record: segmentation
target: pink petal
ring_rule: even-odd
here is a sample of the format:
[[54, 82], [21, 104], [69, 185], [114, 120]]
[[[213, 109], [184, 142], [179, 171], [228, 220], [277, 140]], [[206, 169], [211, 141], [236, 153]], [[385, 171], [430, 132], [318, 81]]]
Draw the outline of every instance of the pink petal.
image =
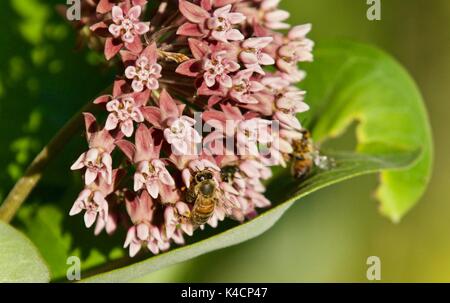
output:
[[111, 24], [108, 28], [108, 30], [113, 36], [117, 38], [117, 36], [118, 38], [121, 32], [121, 29], [122, 27], [118, 25], [114, 24]]
[[240, 57], [241, 61], [246, 64], [253, 64], [258, 63], [258, 59], [256, 55], [257, 54], [255, 54], [251, 52], [243, 51], [242, 53], [241, 51]]
[[131, 142], [124, 140], [119, 140], [115, 143], [130, 161], [133, 161], [134, 156], [136, 152], [136, 150], [135, 146]]
[[225, 114], [227, 119], [233, 120], [235, 121], [239, 121], [243, 119], [243, 116], [239, 108], [231, 106], [232, 105], [226, 104], [228, 105], [221, 105], [221, 108], [222, 110]]
[[221, 0], [217, 1], [219, 0], [202, 0], [199, 2], [201, 3], [201, 7], [208, 11], [212, 9], [213, 5], [213, 1], [215, 2], [215, 3], [218, 7], [223, 6], [219, 3], [217, 3]]
[[187, 204], [183, 202], [177, 202], [175, 206], [179, 214], [186, 217], [189, 216], [190, 212], [190, 210]]
[[94, 223], [97, 217], [97, 212], [93, 211], [86, 211], [85, 215], [84, 216], [84, 221], [87, 228], [90, 228]]
[[259, 171], [257, 167], [255, 167], [251, 161], [245, 161], [241, 163], [239, 167], [248, 177], [253, 178], [258, 178], [259, 176]]
[[147, 248], [154, 254], [158, 254], [159, 252], [159, 248], [157, 244], [152, 242], [150, 242], [147, 244]]
[[148, 102], [150, 94], [150, 91], [146, 90], [146, 91], [139, 93], [133, 93], [132, 96], [137, 106], [139, 107], [144, 105]]
[[184, 122], [190, 126], [191, 126], [195, 125], [196, 121], [196, 120], [190, 117], [186, 116], [185, 117], [184, 115], [180, 117], [180, 120]]
[[125, 45], [127, 49], [134, 53], [139, 53], [141, 52], [143, 48], [141, 40], [138, 36], [130, 36], [129, 40], [126, 41]]
[[86, 132], [86, 136], [88, 140], [89, 142], [91, 138], [98, 130], [98, 127], [95, 116], [90, 113], [86, 112], [84, 113], [83, 113], [85, 125]]
[[109, 0], [100, 0], [98, 3], [97, 7], [96, 9], [97, 13], [101, 14], [105, 14], [111, 11], [111, 10], [113, 6], [110, 2]]
[[162, 128], [162, 121], [161, 112], [159, 108], [148, 106], [150, 107], [145, 107], [141, 109], [141, 111], [145, 119], [154, 126], [158, 128]]
[[248, 48], [261, 49], [265, 47], [273, 41], [273, 37], [258, 37], [254, 38], [249, 38], [244, 41], [242, 45], [244, 48]]
[[301, 25], [293, 27], [289, 32], [288, 37], [291, 40], [296, 40], [304, 38], [311, 30], [312, 27], [311, 24], [303, 24], [305, 25]]
[[141, 247], [141, 244], [133, 242], [130, 243], [129, 252], [129, 256], [132, 257], [136, 256], [136, 254], [140, 251]]
[[259, 60], [259, 64], [266, 65], [273, 65], [275, 62], [275, 60], [269, 55], [265, 53], [262, 53], [260, 56]]
[[280, 0], [266, 0], [262, 2], [261, 7], [262, 10], [267, 11], [272, 10], [277, 8], [280, 2]]
[[97, 98], [92, 102], [95, 104], [100, 104], [107, 103], [111, 98], [112, 97], [108, 95], [105, 95], [101, 96]]
[[136, 230], [136, 234], [139, 239], [143, 241], [147, 239], [149, 236], [149, 229], [147, 225], [143, 224], [138, 224]]
[[227, 32], [223, 31], [212, 31], [211, 34], [212, 38], [213, 38], [218, 41], [226, 43], [228, 42], [227, 39]]
[[179, 27], [176, 34], [179, 35], [183, 36], [196, 37], [200, 37], [204, 36], [204, 34], [200, 29], [198, 25], [193, 23], [185, 23]]
[[152, 133], [149, 128], [146, 127], [145, 124], [140, 124], [137, 130], [135, 135], [136, 153], [135, 161], [141, 160], [142, 161], [145, 156], [149, 157], [153, 156], [154, 150], [154, 143]]
[[184, 16], [191, 22], [196, 23], [201, 23], [205, 21], [205, 19], [210, 17], [210, 14], [205, 10], [199, 6], [184, 0], [180, 0], [179, 3], [179, 9]]
[[228, 75], [222, 75], [220, 78], [220, 83], [223, 87], [230, 88], [232, 87], [232, 78]]
[[176, 226], [172, 224], [167, 224], [166, 222], [166, 234], [168, 238], [172, 238], [173, 234], [174, 235], [176, 228]]
[[136, 122], [141, 123], [145, 121], [143, 120], [145, 120], [143, 115], [140, 109], [137, 108], [133, 110], [132, 115], [132, 119]]
[[261, 75], [265, 75], [265, 73], [261, 66], [257, 63], [255, 64], [246, 64], [246, 68], [253, 71], [253, 72], [257, 73]]
[[240, 65], [237, 62], [233, 61], [228, 61], [225, 66], [226, 66], [226, 69], [231, 72], [234, 72], [240, 69]]
[[88, 185], [92, 184], [96, 179], [98, 174], [97, 172], [92, 170], [93, 169], [87, 168], [85, 174], [85, 184]]
[[213, 15], [216, 17], [222, 17], [226, 14], [228, 14], [231, 10], [232, 6], [233, 5], [229, 4], [225, 6], [217, 9], [215, 10]]
[[119, 21], [123, 19], [124, 17], [122, 9], [117, 5], [112, 7], [112, 17], [114, 21]]
[[116, 128], [119, 121], [115, 114], [111, 113], [112, 114], [109, 114], [105, 124], [105, 129], [110, 130], [112, 130]]
[[86, 154], [87, 153], [84, 153], [79, 156], [79, 157], [71, 167], [70, 169], [73, 170], [77, 170], [82, 168], [86, 165], [84, 165], [84, 161]]
[[284, 21], [284, 20], [288, 19], [290, 15], [289, 12], [282, 10], [276, 10], [266, 14], [266, 20], [273, 23], [274, 22]]
[[100, 209], [106, 213], [108, 213], [108, 203], [105, 199], [103, 195], [100, 191], [95, 191], [93, 197], [93, 201], [99, 205]]
[[144, 86], [142, 82], [142, 81], [137, 80], [133, 80], [132, 83], [132, 88], [134, 92], [142, 92], [144, 90]]
[[156, 181], [152, 181], [152, 182], [146, 184], [146, 188], [151, 197], [155, 199], [158, 197], [159, 193], [159, 187]]
[[150, 29], [150, 22], [138, 22], [140, 23], [136, 24], [136, 33], [140, 35], [142, 35], [149, 31]]
[[176, 228], [177, 220], [175, 216], [174, 209], [172, 206], [167, 206], [164, 212], [164, 218], [166, 225], [166, 232], [168, 237], [170, 238], [173, 234], [174, 233]]
[[230, 30], [226, 32], [226, 39], [233, 41], [240, 41], [244, 40], [245, 37], [243, 35], [239, 30], [235, 29], [230, 29]]
[[191, 187], [190, 186], [190, 182], [191, 178], [192, 177], [190, 172], [189, 169], [184, 169], [182, 172], [182, 178], [187, 188]]
[[135, 238], [136, 230], [136, 226], [133, 225], [133, 226], [128, 229], [126, 237], [124, 244], [124, 248], [128, 247], [133, 241]]
[[158, 54], [157, 51], [157, 46], [155, 42], [154, 42], [145, 48], [141, 56], [143, 56], [146, 58], [147, 58], [149, 64], [153, 64], [156, 63]]
[[205, 73], [203, 79], [204, 77], [205, 82], [208, 87], [213, 87], [215, 85], [216, 81], [216, 76], [212, 74], [208, 73]]
[[289, 29], [290, 27], [291, 26], [287, 23], [279, 22], [267, 22], [266, 25], [266, 27], [272, 29], [272, 30], [276, 30]]
[[113, 38], [107, 38], [105, 42], [104, 54], [106, 59], [109, 60], [117, 54], [123, 46], [123, 43], [115, 41], [114, 40]]
[[135, 192], [136, 192], [143, 188], [145, 180], [141, 174], [139, 173], [135, 173], [134, 178], [134, 188], [133, 188]]
[[172, 152], [176, 153], [178, 155], [182, 155], [187, 153], [188, 151], [188, 145], [185, 141], [177, 139], [176, 140], [172, 140], [171, 144], [172, 148]]
[[176, 73], [187, 76], [191, 77], [195, 77], [200, 73], [195, 71], [193, 69], [198, 62], [198, 60], [196, 59], [192, 59], [182, 63], [177, 67], [176, 72]]
[[300, 123], [298, 119], [294, 116], [287, 114], [279, 112], [277, 112], [274, 116], [274, 118], [280, 121], [280, 123], [284, 124], [286, 126], [297, 130], [301, 130], [302, 128]]
[[159, 82], [154, 78], [150, 78], [149, 80], [148, 78], [147, 84], [148, 85], [146, 85], [149, 90], [155, 90], [159, 88]]
[[78, 214], [83, 210], [82, 205], [81, 206], [79, 200], [77, 200], [73, 205], [69, 213], [70, 216], [73, 216]]
[[172, 118], [178, 118], [180, 115], [178, 108], [175, 102], [165, 89], [161, 92], [160, 99], [160, 106], [161, 112], [163, 115], [163, 119]]
[[190, 38], [188, 40], [191, 51], [195, 59], [203, 59], [210, 51], [210, 50], [209, 46], [205, 43], [199, 40]]
[[257, 92], [261, 91], [265, 89], [265, 86], [259, 82], [255, 81], [250, 81], [250, 91], [253, 92]]
[[101, 160], [106, 169], [107, 174], [107, 178], [106, 179], [108, 184], [112, 184], [112, 158], [110, 154], [104, 153], [103, 154]]
[[128, 17], [133, 20], [138, 20], [141, 13], [141, 6], [137, 5], [135, 6], [134, 6], [130, 9], [129, 10], [127, 14]]
[[244, 15], [240, 13], [229, 13], [227, 16], [228, 19], [231, 24], [237, 24], [241, 23], [246, 19], [245, 15]]
[[133, 133], [134, 129], [133, 121], [131, 119], [127, 119], [127, 120], [121, 123], [121, 130], [126, 137], [131, 137]]
[[128, 66], [125, 70], [125, 75], [128, 79], [132, 79], [137, 75], [135, 66]]
[[182, 229], [187, 235], [192, 236], [194, 231], [193, 226], [192, 224], [181, 224], [181, 227]]
[[165, 172], [161, 172], [158, 176], [159, 177], [161, 182], [165, 184], [170, 186], [174, 186], [175, 184], [175, 182], [171, 175], [166, 171]]
[[242, 102], [248, 104], [258, 104], [259, 102], [254, 96], [250, 95], [247, 95], [243, 96], [242, 100], [239, 100]]
[[97, 33], [102, 35], [105, 33], [102, 33], [108, 30], [108, 24], [104, 23], [106, 22], [101, 21], [101, 22], [96, 23], [90, 26], [89, 28], [92, 32]]

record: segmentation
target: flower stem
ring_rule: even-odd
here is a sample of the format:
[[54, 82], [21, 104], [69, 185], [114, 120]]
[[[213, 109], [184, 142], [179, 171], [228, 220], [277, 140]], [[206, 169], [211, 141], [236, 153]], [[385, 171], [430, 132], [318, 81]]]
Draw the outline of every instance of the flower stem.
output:
[[30, 164], [24, 174], [14, 186], [0, 207], [0, 219], [6, 222], [10, 222], [20, 207], [43, 176], [43, 173], [51, 161], [55, 159], [58, 154], [65, 146], [70, 139], [81, 129], [84, 122], [82, 112], [93, 110], [93, 103], [90, 103], [86, 105], [69, 120], [63, 127], [39, 153]]

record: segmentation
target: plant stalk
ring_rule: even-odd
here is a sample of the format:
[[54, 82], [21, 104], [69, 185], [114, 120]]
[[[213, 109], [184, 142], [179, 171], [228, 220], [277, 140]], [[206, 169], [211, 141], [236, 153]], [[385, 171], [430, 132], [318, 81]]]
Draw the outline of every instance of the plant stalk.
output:
[[92, 110], [94, 106], [92, 102], [86, 105], [67, 122], [52, 139], [39, 153], [30, 164], [23, 175], [14, 186], [0, 207], [0, 220], [4, 221], [8, 223], [12, 220], [18, 210], [30, 194], [42, 177], [45, 170], [49, 163], [55, 159], [58, 154], [65, 146], [70, 139], [81, 129], [84, 122], [82, 112], [88, 111]]

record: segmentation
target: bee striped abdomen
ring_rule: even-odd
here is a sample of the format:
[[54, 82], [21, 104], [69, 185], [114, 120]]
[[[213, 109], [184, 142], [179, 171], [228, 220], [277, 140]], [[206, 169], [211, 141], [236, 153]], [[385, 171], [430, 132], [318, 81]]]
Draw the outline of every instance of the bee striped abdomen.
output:
[[187, 196], [187, 200], [193, 200], [194, 204], [191, 214], [191, 222], [197, 226], [205, 224], [210, 219], [214, 212], [215, 207], [217, 203], [217, 188], [216, 184], [213, 180], [212, 174], [208, 171], [203, 171], [196, 174], [195, 179], [195, 185], [193, 185], [191, 190], [188, 191]]
[[214, 211], [216, 202], [214, 198], [208, 198], [202, 197], [202, 195], [198, 196], [192, 212], [192, 222], [196, 225], [202, 225], [206, 223], [211, 217]]

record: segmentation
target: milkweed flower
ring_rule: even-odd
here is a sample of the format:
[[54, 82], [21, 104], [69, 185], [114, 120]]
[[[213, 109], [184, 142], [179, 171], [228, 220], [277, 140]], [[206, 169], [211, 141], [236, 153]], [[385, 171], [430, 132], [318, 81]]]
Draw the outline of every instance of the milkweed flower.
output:
[[[214, 228], [228, 218], [242, 222], [253, 218], [272, 204], [264, 195], [266, 182], [272, 175], [271, 167], [288, 165], [297, 142], [303, 138], [303, 128], [297, 116], [310, 109], [305, 100], [306, 93], [296, 86], [307, 75], [299, 68], [298, 63], [312, 61], [314, 42], [307, 37], [311, 29], [310, 24], [291, 27], [287, 21], [289, 13], [279, 8], [279, 0], [187, 0], [171, 1], [151, 0], [157, 9], [149, 9], [147, 0], [93, 0], [84, 4], [83, 19], [76, 24], [87, 45], [95, 50], [102, 49], [107, 62], [119, 68], [110, 93], [96, 98], [93, 102], [99, 115], [84, 113], [88, 149], [81, 153], [70, 169], [83, 172], [84, 186], [68, 214], [73, 215], [84, 213], [84, 226], [93, 228], [96, 235], [105, 230], [108, 235], [123, 227], [127, 230], [124, 245], [131, 257], [143, 250], [156, 254], [170, 249], [171, 245], [183, 245], [187, 238], [208, 227]], [[202, 206], [204, 222], [193, 220], [200, 202], [210, 207]], [[279, 31], [286, 28], [286, 34]]]
[[153, 43], [144, 50], [139, 56], [135, 56], [132, 54], [124, 54], [123, 57], [126, 60], [135, 57], [134, 64], [128, 66], [125, 70], [125, 76], [132, 81], [131, 86], [134, 92], [141, 92], [145, 89], [154, 90], [159, 88], [159, 84], [158, 79], [161, 78], [161, 73], [162, 67], [157, 62], [156, 44]]
[[272, 65], [276, 62], [271, 56], [262, 50], [269, 45], [273, 41], [273, 37], [257, 37], [255, 38], [250, 38], [246, 40], [242, 43], [242, 50], [240, 54], [240, 59], [245, 65], [246, 69], [251, 69], [260, 74], [265, 74], [264, 70], [262, 69], [261, 65], [267, 66], [268, 65]]
[[123, 42], [132, 43], [139, 35], [143, 35], [149, 31], [149, 26], [150, 22], [141, 22], [139, 18], [141, 14], [141, 6], [137, 5], [132, 7], [125, 12], [121, 7], [116, 5], [112, 9], [112, 19], [113, 23], [109, 25], [108, 29], [111, 34], [116, 38], [121, 38]]
[[72, 170], [77, 170], [85, 168], [85, 184], [89, 185], [98, 179], [103, 179], [110, 185], [112, 181], [112, 160], [111, 153], [115, 147], [114, 142], [116, 138], [105, 129], [98, 130], [97, 127], [96, 119], [91, 113], [84, 113], [86, 129], [86, 135], [89, 145], [89, 150], [80, 155], [79, 157], [71, 167]]
[[246, 37], [237, 29], [232, 27], [241, 23], [245, 20], [245, 16], [243, 14], [236, 12], [231, 12], [232, 5], [230, 4], [217, 8], [212, 13], [205, 9], [208, 5], [210, 10], [212, 10], [210, 5], [207, 4], [208, 1], [202, 1], [203, 7], [194, 4], [185, 0], [180, 0], [180, 4], [179, 7], [180, 11], [188, 21], [178, 29], [177, 34], [187, 36], [195, 37], [208, 35], [211, 39], [226, 43], [230, 41], [241, 41]]

